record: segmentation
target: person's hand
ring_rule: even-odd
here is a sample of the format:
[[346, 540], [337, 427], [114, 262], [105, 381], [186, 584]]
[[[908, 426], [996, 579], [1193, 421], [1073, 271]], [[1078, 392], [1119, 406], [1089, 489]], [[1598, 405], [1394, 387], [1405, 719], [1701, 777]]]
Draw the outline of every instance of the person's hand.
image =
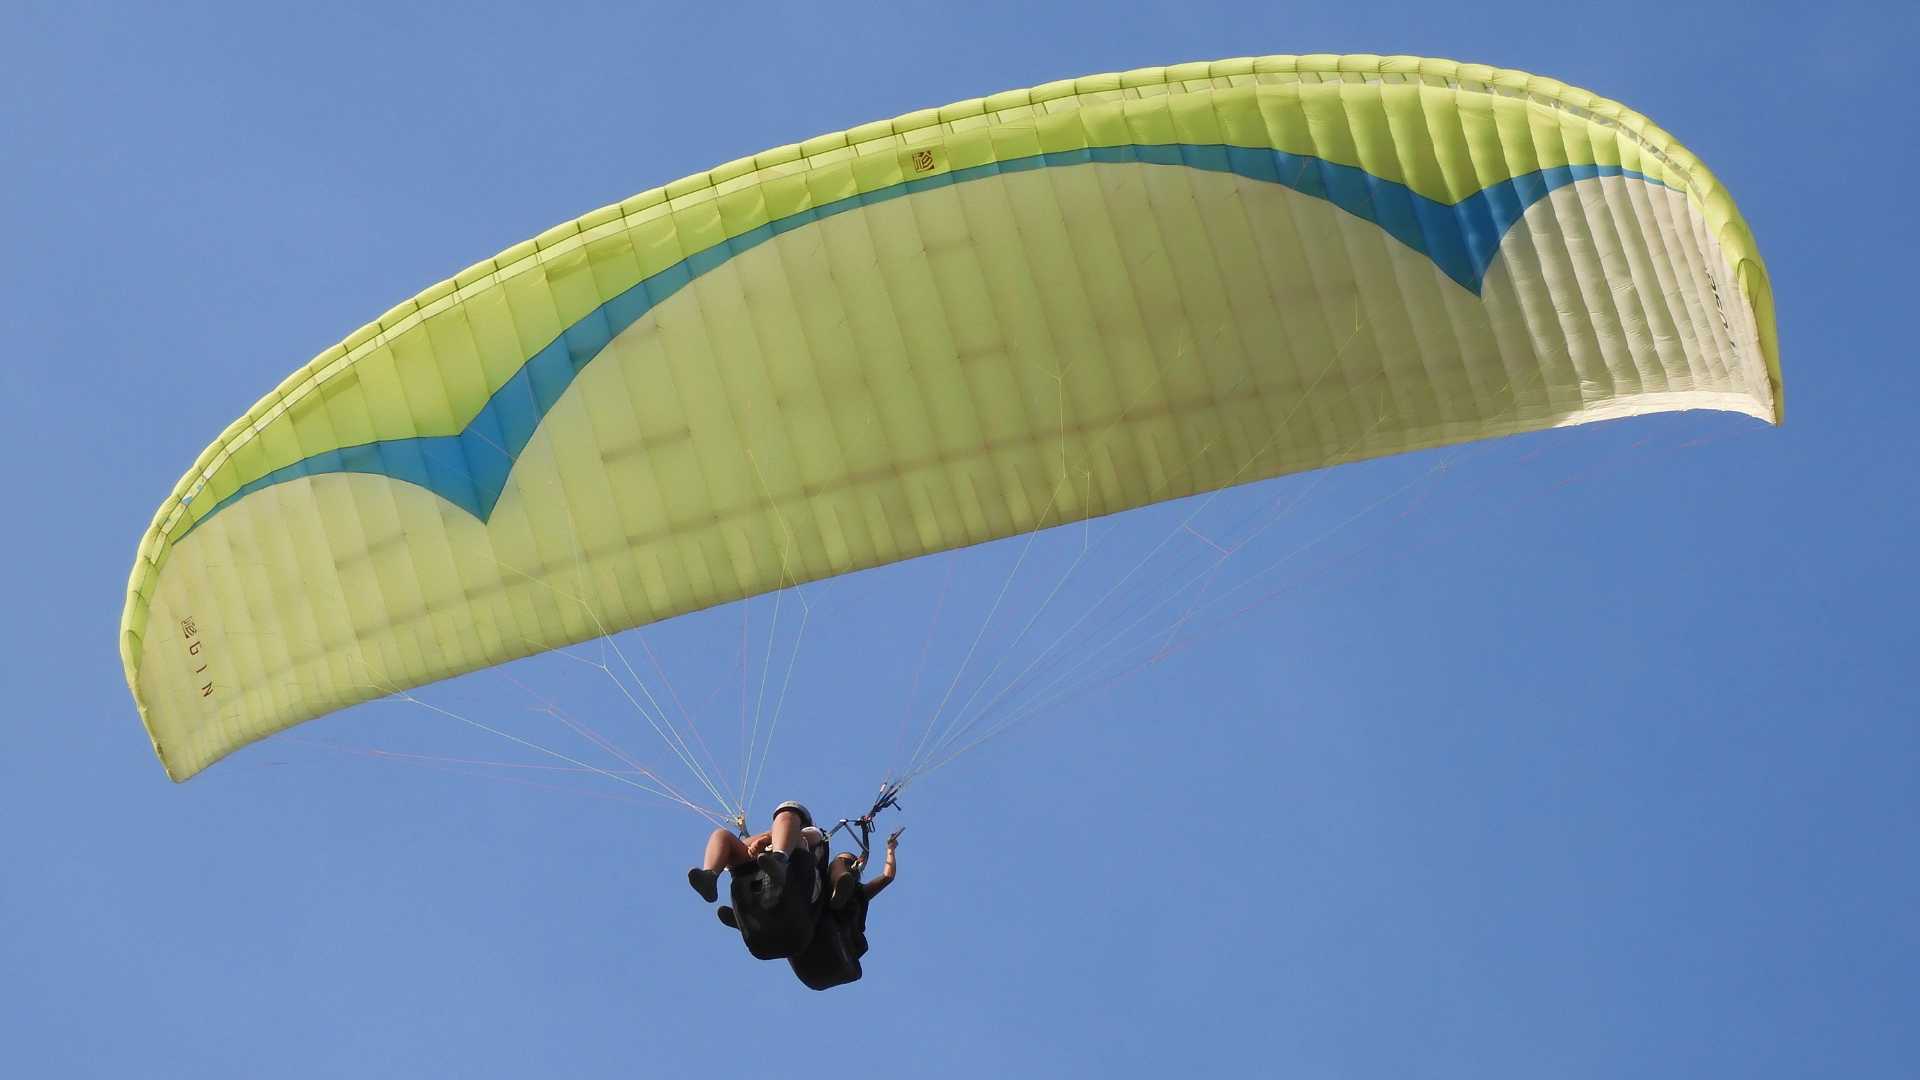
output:
[[886, 849], [891, 854], [897, 847], [900, 835], [905, 831], [904, 826], [900, 829], [896, 830], [890, 834], [886, 841]]
[[764, 833], [753, 837], [747, 844], [747, 854], [750, 859], [756, 858], [762, 853], [769, 849], [771, 845], [771, 835]]

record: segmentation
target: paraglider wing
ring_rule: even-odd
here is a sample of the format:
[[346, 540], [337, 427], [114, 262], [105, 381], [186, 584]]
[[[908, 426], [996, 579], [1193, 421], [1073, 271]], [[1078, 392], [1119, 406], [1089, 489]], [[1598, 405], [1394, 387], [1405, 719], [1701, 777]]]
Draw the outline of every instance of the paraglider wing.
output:
[[1259, 479], [1414, 449], [1643, 413], [1708, 407], [1778, 420], [1780, 385], [1768, 278], [1747, 228], [1717, 180], [1670, 136], [1619, 104], [1525, 73], [1415, 58], [1311, 56], [1249, 59], [1092, 77], [958, 104], [772, 150], [590, 213], [424, 291], [300, 369], [206, 449], [153, 519], [132, 574], [120, 641], [129, 684], [168, 774], [182, 780], [246, 743], [352, 703], [557, 646], [797, 583]]

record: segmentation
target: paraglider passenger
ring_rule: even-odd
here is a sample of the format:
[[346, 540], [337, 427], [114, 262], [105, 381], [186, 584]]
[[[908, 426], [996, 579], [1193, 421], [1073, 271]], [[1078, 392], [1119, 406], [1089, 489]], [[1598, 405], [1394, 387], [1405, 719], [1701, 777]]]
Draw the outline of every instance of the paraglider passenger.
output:
[[807, 949], [788, 959], [797, 977], [809, 987], [818, 991], [856, 981], [862, 977], [860, 959], [868, 950], [865, 928], [868, 903], [894, 880], [896, 873], [896, 850], [900, 833], [896, 831], [886, 840], [886, 857], [882, 871], [873, 881], [860, 881], [861, 860], [849, 851], [834, 857], [828, 870], [829, 897]]
[[827, 851], [827, 840], [802, 804], [789, 801], [776, 806], [770, 831], [744, 840], [725, 829], [716, 829], [709, 839], [702, 865], [687, 872], [690, 885], [710, 904], [718, 899], [718, 876], [721, 870], [729, 871], [732, 906], [719, 909], [720, 921], [739, 930], [751, 954], [760, 959], [790, 958], [806, 950], [812, 938], [825, 893], [820, 865]]

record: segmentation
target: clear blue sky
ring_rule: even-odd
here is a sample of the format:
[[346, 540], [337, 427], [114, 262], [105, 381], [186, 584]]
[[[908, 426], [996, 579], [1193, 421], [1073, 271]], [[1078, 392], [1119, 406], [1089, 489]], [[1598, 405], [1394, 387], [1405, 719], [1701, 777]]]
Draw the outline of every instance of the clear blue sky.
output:
[[[883, 1067], [902, 1076], [1905, 1077], [1920, 1073], [1920, 693], [1915, 690], [1913, 212], [1912, 14], [1894, 3], [1700, 4], [894, 4], [871, 19], [816, 5], [354, 5], [11, 3], [0, 9], [0, 314], [9, 346], [0, 381], [14, 520], [4, 532], [6, 740], [0, 783], [0, 1070], [17, 1077], [689, 1076]], [[704, 831], [696, 816], [588, 777], [428, 767], [276, 739], [177, 787], [154, 761], [123, 683], [114, 638], [134, 545], [156, 505], [205, 443], [293, 367], [415, 290], [560, 220], [738, 155], [911, 109], [1090, 72], [1237, 55], [1313, 51], [1412, 52], [1530, 69], [1624, 100], [1678, 135], [1732, 187], [1774, 271], [1789, 394], [1784, 429], [1706, 413], [1585, 429], [1234, 492], [1196, 522], [1226, 539], [1260, 528], [1217, 589], [1270, 565], [1276, 599], [1235, 620], [1220, 606], [1193, 620], [1191, 647], [1060, 705], [929, 777], [908, 796], [901, 882], [874, 909], [867, 981], [821, 997], [745, 954], [680, 882]], [[951, 679], [1018, 551], [1002, 545], [812, 588], [797, 672], [756, 813], [792, 794], [837, 817], [866, 798], [912, 709], [924, 716]], [[715, 740], [738, 739], [740, 608], [666, 625], [645, 638]], [[331, 746], [528, 761], [517, 749], [416, 707], [388, 703], [301, 729]], [[666, 759], [593, 669], [551, 660], [515, 669], [638, 753]], [[1148, 514], [1105, 530], [1058, 610], [1086, 607], [1178, 521]], [[432, 700], [562, 744], [499, 673], [429, 691]], [[982, 648], [1000, 649], [1081, 539], [1045, 537]], [[744, 617], [757, 655], [772, 619], [765, 601]], [[1165, 590], [1189, 544], [1142, 576]]]

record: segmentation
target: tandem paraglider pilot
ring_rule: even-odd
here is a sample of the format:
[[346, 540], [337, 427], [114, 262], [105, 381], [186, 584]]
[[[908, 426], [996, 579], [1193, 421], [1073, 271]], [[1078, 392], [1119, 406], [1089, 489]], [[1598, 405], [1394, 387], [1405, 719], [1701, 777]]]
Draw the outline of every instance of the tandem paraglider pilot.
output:
[[718, 877], [723, 870], [728, 873], [731, 905], [718, 908], [719, 921], [739, 932], [750, 953], [761, 960], [786, 959], [802, 983], [819, 991], [861, 979], [860, 959], [868, 950], [865, 927], [868, 902], [895, 879], [898, 831], [887, 838], [884, 868], [870, 883], [861, 881], [865, 853], [848, 852], [830, 858], [828, 835], [816, 826], [805, 805], [790, 801], [777, 806], [769, 831], [745, 839], [723, 828], [710, 834], [702, 865], [688, 871], [689, 884], [710, 904], [718, 900]]

